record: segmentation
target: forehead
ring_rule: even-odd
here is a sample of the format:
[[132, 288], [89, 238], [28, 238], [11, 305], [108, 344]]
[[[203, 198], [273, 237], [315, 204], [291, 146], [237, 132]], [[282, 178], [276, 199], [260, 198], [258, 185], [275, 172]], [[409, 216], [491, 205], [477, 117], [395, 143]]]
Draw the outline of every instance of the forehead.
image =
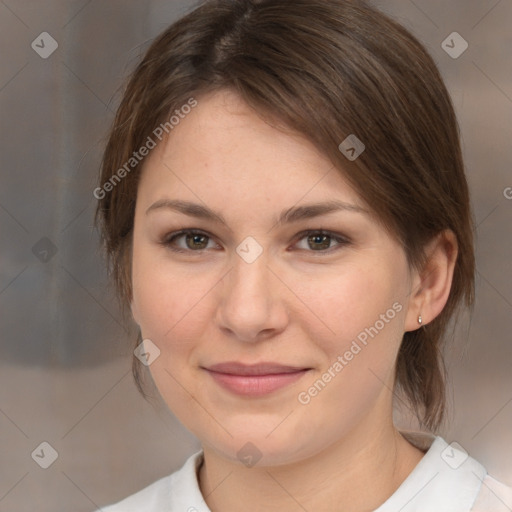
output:
[[196, 200], [205, 195], [227, 207], [226, 197], [236, 198], [239, 202], [243, 197], [250, 197], [254, 200], [295, 204], [303, 198], [312, 201], [322, 198], [344, 200], [363, 206], [363, 202], [349, 185], [340, 170], [335, 168], [330, 160], [319, 152], [317, 148], [303, 136], [277, 126], [261, 117], [233, 92], [221, 91], [198, 98], [198, 105], [175, 126], [166, 138], [150, 153], [145, 162], [139, 191], [155, 200], [157, 195], [179, 193]]

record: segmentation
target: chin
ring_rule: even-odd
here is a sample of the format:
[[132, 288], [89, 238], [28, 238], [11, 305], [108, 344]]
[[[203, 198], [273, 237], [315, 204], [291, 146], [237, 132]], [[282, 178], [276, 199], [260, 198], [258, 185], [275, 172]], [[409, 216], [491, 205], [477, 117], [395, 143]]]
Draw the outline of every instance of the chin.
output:
[[264, 415], [258, 416], [254, 414], [228, 422], [223, 423], [224, 427], [228, 430], [231, 436], [223, 431], [222, 437], [213, 439], [210, 432], [203, 432], [203, 437], [198, 433], [201, 442], [225, 458], [249, 467], [255, 466], [259, 467], [284, 465], [291, 464], [309, 457], [322, 450], [323, 446], [316, 446], [319, 442], [318, 430], [313, 427], [309, 433], [303, 426], [299, 427], [292, 419], [293, 413], [285, 419], [286, 415]]

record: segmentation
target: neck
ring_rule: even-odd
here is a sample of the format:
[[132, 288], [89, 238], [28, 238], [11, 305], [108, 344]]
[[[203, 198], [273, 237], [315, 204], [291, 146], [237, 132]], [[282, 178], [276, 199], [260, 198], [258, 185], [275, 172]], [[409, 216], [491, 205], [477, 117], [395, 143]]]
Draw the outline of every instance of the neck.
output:
[[375, 510], [391, 496], [419, 462], [424, 454], [405, 440], [390, 421], [385, 427], [380, 426], [378, 430], [368, 421], [367, 426], [359, 425], [347, 436], [308, 459], [286, 465], [248, 468], [225, 458], [208, 448], [204, 448], [204, 462], [199, 472], [200, 488], [207, 504], [212, 512], [233, 512], [243, 510], [250, 512], [264, 510], [271, 512], [278, 511], [313, 510], [317, 512], [340, 510], [347, 512], [359, 512]]

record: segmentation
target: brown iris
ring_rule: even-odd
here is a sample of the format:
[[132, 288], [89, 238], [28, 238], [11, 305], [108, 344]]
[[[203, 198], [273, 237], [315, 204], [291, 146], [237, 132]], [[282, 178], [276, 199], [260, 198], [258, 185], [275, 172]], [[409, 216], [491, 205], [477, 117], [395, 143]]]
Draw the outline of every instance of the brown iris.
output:
[[308, 244], [312, 250], [317, 250], [328, 249], [330, 245], [331, 241], [331, 236], [324, 234], [314, 234], [308, 236]]
[[198, 250], [204, 249], [208, 246], [209, 237], [205, 235], [189, 233], [190, 234], [186, 234], [186, 244], [189, 249], [193, 249]]

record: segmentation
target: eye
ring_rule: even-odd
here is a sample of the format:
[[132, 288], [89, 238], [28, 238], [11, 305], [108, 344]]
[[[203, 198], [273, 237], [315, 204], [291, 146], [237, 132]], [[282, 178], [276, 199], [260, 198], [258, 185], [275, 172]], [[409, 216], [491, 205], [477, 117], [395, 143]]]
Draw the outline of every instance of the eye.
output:
[[160, 243], [163, 245], [177, 252], [196, 252], [208, 249], [217, 248], [218, 246], [211, 240], [210, 236], [203, 232], [189, 229], [191, 230], [183, 230], [169, 235]]
[[[207, 233], [198, 230], [190, 229], [185, 229], [168, 235], [160, 242], [163, 246], [167, 247], [176, 252], [198, 252], [209, 249], [218, 249], [219, 247]], [[296, 235], [298, 241], [294, 246], [300, 250], [305, 250], [311, 252], [330, 252], [350, 243], [348, 239], [338, 234], [321, 230], [309, 230]]]
[[316, 252], [329, 252], [338, 248], [349, 244], [349, 240], [339, 235], [329, 232], [321, 230], [309, 231], [298, 234], [299, 241], [295, 246], [302, 250], [306, 250]]

